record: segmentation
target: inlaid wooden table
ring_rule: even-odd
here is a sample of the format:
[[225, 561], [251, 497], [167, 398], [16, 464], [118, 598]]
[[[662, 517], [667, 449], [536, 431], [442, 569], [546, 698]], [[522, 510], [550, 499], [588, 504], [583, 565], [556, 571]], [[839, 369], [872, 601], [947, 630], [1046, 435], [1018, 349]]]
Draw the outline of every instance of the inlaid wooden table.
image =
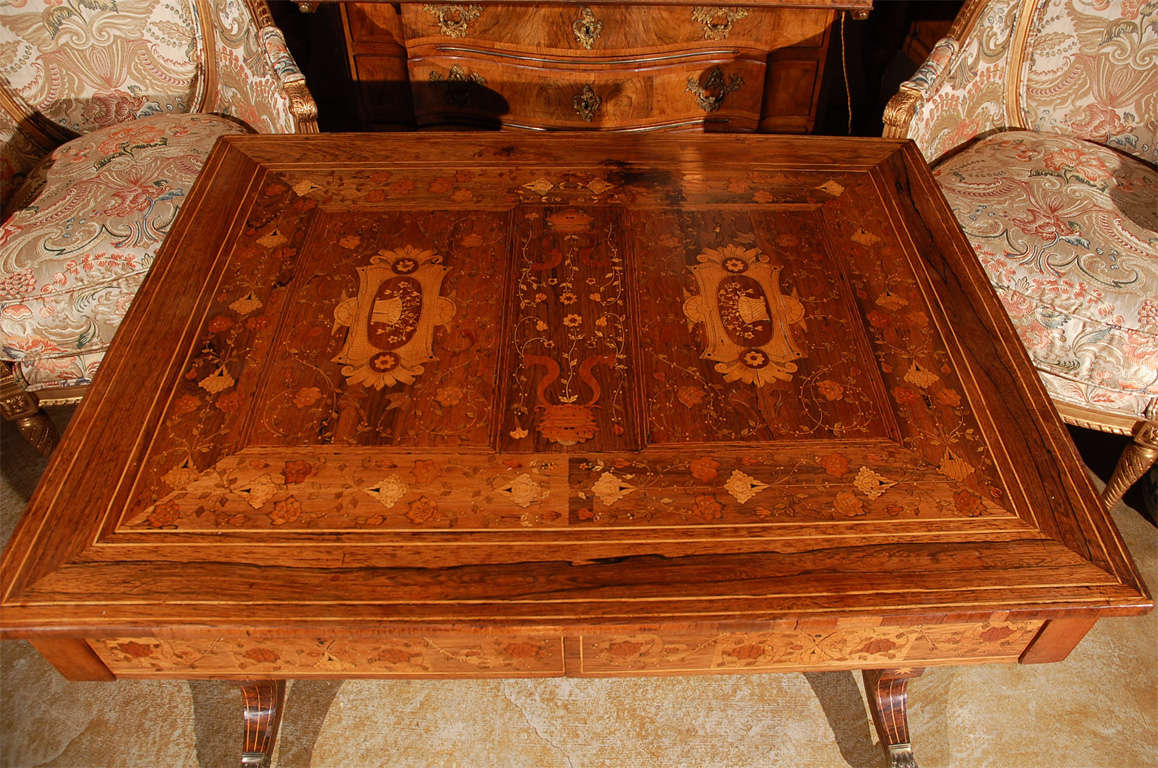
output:
[[1061, 660], [1100, 616], [1143, 613], [1152, 603], [969, 247], [914, 146], [894, 141], [743, 136], [522, 135], [227, 136], [217, 146], [30, 504], [2, 562], [2, 632], [29, 639], [69, 679], [222, 678], [244, 680], [247, 766], [265, 763], [277, 730], [285, 678], [589, 676], [864, 669], [876, 725], [894, 766], [913, 765], [905, 717], [905, 682], [927, 665]]

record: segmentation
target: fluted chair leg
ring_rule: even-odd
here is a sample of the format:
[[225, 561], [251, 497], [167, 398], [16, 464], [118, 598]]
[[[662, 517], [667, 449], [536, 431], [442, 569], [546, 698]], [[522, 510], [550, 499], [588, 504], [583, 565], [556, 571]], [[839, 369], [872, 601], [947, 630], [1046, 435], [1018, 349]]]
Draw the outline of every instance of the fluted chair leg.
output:
[[1135, 431], [1133, 441], [1128, 445], [1119, 459], [1112, 475], [1101, 496], [1101, 500], [1107, 508], [1113, 507], [1131, 486], [1140, 479], [1143, 474], [1158, 462], [1158, 420], [1143, 421]]

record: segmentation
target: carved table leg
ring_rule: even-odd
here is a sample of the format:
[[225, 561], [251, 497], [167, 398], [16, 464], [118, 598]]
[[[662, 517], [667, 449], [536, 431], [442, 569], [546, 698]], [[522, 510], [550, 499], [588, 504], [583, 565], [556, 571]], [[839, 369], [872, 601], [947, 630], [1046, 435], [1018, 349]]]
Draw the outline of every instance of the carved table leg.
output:
[[1113, 473], [1100, 498], [1107, 509], [1113, 507], [1133, 484], [1152, 466], [1158, 461], [1158, 421], [1144, 421], [1136, 430], [1132, 441], [1124, 450], [1116, 465]]
[[241, 758], [241, 768], [269, 768], [272, 754], [284, 708], [285, 688], [285, 680], [263, 680], [241, 682], [244, 724], [243, 751]]
[[906, 710], [908, 681], [922, 674], [924, 669], [893, 669], [889, 670], [866, 670], [862, 672], [872, 716], [881, 744], [885, 748], [889, 762], [889, 768], [917, 768], [910, 741]]
[[55, 425], [41, 409], [35, 396], [27, 392], [21, 387], [11, 363], [0, 363], [0, 414], [6, 420], [14, 422], [21, 434], [43, 455], [49, 455], [58, 442], [58, 435]]

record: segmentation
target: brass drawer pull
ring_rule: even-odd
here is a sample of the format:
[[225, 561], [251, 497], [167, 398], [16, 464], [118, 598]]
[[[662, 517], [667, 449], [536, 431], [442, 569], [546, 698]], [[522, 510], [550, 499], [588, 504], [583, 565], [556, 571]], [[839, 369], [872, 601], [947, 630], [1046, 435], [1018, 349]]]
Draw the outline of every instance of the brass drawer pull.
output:
[[720, 67], [716, 66], [710, 69], [702, 85], [694, 75], [688, 78], [686, 91], [696, 96], [696, 101], [699, 108], [706, 112], [715, 112], [722, 106], [727, 95], [739, 89], [745, 82], [739, 74], [734, 74], [726, 80]]
[[749, 15], [749, 10], [744, 8], [704, 7], [698, 6], [692, 9], [692, 19], [702, 24], [705, 30], [705, 39], [716, 40], [726, 39], [736, 21], [745, 18]]
[[423, 10], [435, 16], [442, 34], [452, 37], [465, 37], [470, 23], [480, 15], [483, 7], [476, 5], [441, 4], [424, 4]]
[[594, 90], [590, 84], [583, 86], [582, 90], [573, 98], [573, 104], [576, 112], [580, 118], [587, 122], [592, 122], [602, 103], [602, 99]]
[[580, 17], [572, 23], [572, 30], [578, 43], [585, 49], [590, 50], [601, 34], [603, 27], [603, 22], [595, 18], [591, 9], [584, 7], [581, 12]]
[[451, 105], [461, 108], [465, 107], [470, 100], [474, 89], [485, 85], [486, 81], [484, 77], [477, 72], [467, 73], [461, 65], [453, 64], [445, 78], [439, 71], [431, 71], [428, 76], [431, 83], [447, 82], [445, 97]]

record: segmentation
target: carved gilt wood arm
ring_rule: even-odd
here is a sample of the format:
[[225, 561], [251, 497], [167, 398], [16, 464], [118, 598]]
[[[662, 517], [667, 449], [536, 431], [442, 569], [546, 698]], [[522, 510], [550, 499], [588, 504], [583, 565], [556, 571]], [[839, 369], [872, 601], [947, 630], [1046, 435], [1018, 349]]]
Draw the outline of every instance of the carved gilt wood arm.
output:
[[208, 2], [213, 8], [203, 10], [211, 15], [216, 34], [212, 54], [216, 64], [215, 80], [216, 100], [213, 111], [235, 116], [261, 132], [289, 133], [317, 133], [317, 107], [273, 17], [265, 0], [198, 0], [202, 9]]
[[910, 79], [902, 84], [885, 108], [883, 136], [887, 138], [912, 138], [929, 162], [975, 137], [1008, 126], [1006, 103], [1007, 75], [1011, 52], [1018, 48], [1015, 38], [1020, 15], [1035, 0], [968, 0], [956, 18], [948, 34], [935, 45], [927, 59]]

